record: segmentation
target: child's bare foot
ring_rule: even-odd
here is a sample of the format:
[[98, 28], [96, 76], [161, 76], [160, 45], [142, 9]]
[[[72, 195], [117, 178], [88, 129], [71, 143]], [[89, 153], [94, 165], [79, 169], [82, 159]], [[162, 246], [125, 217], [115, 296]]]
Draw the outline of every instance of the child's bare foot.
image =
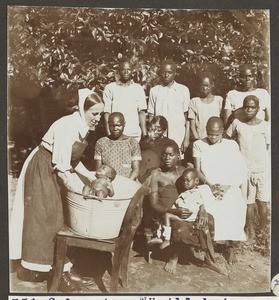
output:
[[170, 245], [170, 241], [169, 240], [165, 240], [160, 246], [160, 249], [163, 249], [169, 246]]
[[173, 257], [166, 263], [166, 264], [164, 268], [166, 272], [170, 273], [171, 274], [175, 274], [176, 270], [176, 268], [178, 260], [178, 256], [177, 255]]
[[238, 261], [235, 255], [234, 249], [233, 247], [229, 247], [227, 250], [226, 257], [226, 261], [227, 259], [228, 264], [232, 265], [237, 263]]
[[150, 245], [157, 244], [162, 244], [163, 242], [164, 241], [160, 238], [156, 237], [153, 238], [148, 241], [148, 244], [152, 244]]

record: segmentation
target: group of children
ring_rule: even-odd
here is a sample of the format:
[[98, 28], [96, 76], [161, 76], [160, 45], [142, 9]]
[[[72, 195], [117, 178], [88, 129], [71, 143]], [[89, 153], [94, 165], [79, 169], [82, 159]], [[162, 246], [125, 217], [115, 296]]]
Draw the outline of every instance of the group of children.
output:
[[[236, 241], [245, 240], [244, 228], [246, 220], [246, 232], [252, 242], [255, 238], [255, 210], [257, 206], [260, 220], [259, 229], [264, 234], [268, 226], [268, 202], [270, 198], [270, 129], [269, 116], [270, 99], [267, 91], [256, 87], [256, 78], [252, 67], [245, 65], [240, 70], [240, 85], [236, 90], [229, 91], [224, 104], [222, 97], [213, 95], [214, 81], [211, 74], [202, 74], [200, 80], [200, 96], [190, 99], [190, 93], [187, 87], [175, 81], [176, 65], [172, 60], [164, 60], [159, 70], [160, 82], [150, 90], [148, 103], [142, 86], [132, 80], [132, 64], [127, 60], [122, 60], [119, 64], [119, 75], [116, 82], [110, 83], [104, 88], [103, 99], [96, 93], [88, 89], [79, 90], [79, 110], [54, 122], [43, 138], [41, 144], [32, 151], [24, 165], [18, 183], [10, 225], [10, 259], [21, 259], [21, 267], [17, 273], [19, 280], [34, 282], [41, 282], [47, 279], [53, 264], [54, 250], [53, 238], [64, 224], [61, 185], [80, 194], [80, 187], [75, 184], [73, 174], [75, 172], [87, 177], [92, 175], [80, 161], [82, 154], [87, 145], [87, 135], [90, 130], [95, 134], [104, 111], [106, 135], [96, 142], [94, 153], [96, 176], [90, 185], [83, 188], [84, 197], [101, 199], [114, 196], [113, 181], [118, 174], [150, 185], [151, 191], [149, 198], [150, 206], [159, 217], [163, 230], [158, 231], [161, 248], [167, 247], [172, 239], [170, 248], [174, 249], [173, 255], [164, 268], [167, 272], [174, 273], [178, 258], [177, 253], [178, 245], [183, 240], [184, 244], [198, 243], [197, 237], [191, 233], [197, 230], [208, 235], [208, 225], [212, 226], [212, 215], [214, 219], [214, 240]], [[72, 264], [66, 262], [59, 291], [81, 291], [76, 282], [76, 277], [72, 271]], [[183, 192], [179, 195], [176, 185], [178, 178], [182, 181]], [[235, 262], [231, 245], [228, 262]], [[204, 187], [213, 198], [209, 206]], [[179, 162], [179, 154], [184, 154], [184, 162]], [[190, 161], [194, 164], [190, 169], [187, 165]], [[212, 257], [212, 251], [208, 250], [208, 258]], [[225, 133], [227, 138], [223, 138], [224, 127]], [[209, 263], [210, 268], [217, 268]]]
[[[242, 186], [243, 195], [247, 201], [247, 212], [246, 231], [251, 241], [255, 239], [254, 221], [255, 217], [255, 202], [257, 204], [260, 220], [260, 230], [265, 231], [267, 227], [268, 210], [267, 203], [270, 198], [270, 156], [269, 152], [270, 140], [270, 127], [269, 118], [270, 98], [267, 91], [256, 87], [256, 81], [254, 69], [247, 64], [240, 67], [240, 83], [237, 89], [229, 91], [224, 105], [222, 96], [213, 95], [214, 81], [212, 74], [204, 73], [200, 76], [200, 97], [191, 98], [187, 86], [175, 82], [176, 66], [172, 60], [165, 60], [160, 66], [160, 83], [150, 90], [148, 106], [141, 86], [132, 81], [132, 64], [127, 60], [122, 60], [119, 65], [119, 81], [107, 85], [104, 92], [105, 112], [105, 120], [108, 135], [97, 141], [94, 157], [97, 169], [104, 164], [113, 168], [119, 174], [135, 180], [140, 176], [140, 168], [159, 167], [160, 150], [163, 144], [170, 140], [174, 140], [180, 148], [181, 154], [186, 153], [187, 147], [191, 154], [193, 142], [200, 139], [209, 138], [206, 128], [206, 124], [211, 117], [223, 117], [226, 137], [236, 140], [245, 159], [249, 173], [247, 180]], [[199, 179], [202, 175], [191, 169], [184, 172], [182, 177], [185, 183], [185, 190], [179, 197], [174, 205], [188, 209], [191, 213], [185, 221], [191, 222], [195, 220], [199, 210], [203, 208], [203, 201], [198, 192]], [[174, 217], [166, 214], [164, 228], [164, 243], [161, 247], [168, 245], [170, 238], [170, 222]], [[215, 187], [214, 191], [214, 198], [221, 200], [227, 188], [223, 186]], [[150, 154], [146, 160], [145, 153], [146, 149], [150, 149], [158, 155], [150, 160]], [[112, 196], [111, 182], [112, 178], [108, 176], [106, 183], [111, 187], [104, 194]], [[149, 117], [146, 123], [146, 108]], [[157, 162], [152, 166], [152, 160]], [[84, 192], [89, 193], [88, 189]]]

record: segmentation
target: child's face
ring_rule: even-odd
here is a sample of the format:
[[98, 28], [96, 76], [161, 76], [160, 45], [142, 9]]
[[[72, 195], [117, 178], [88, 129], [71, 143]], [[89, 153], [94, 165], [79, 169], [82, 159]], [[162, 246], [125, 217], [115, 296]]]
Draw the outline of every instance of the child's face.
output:
[[259, 108], [255, 102], [255, 101], [251, 99], [251, 100], [244, 101], [243, 106], [245, 115], [246, 115], [247, 120], [251, 120], [256, 117], [256, 116], [258, 112]]
[[174, 80], [176, 74], [175, 69], [176, 68], [172, 65], [168, 64], [163, 66], [162, 66], [160, 70], [160, 76], [161, 80], [164, 85], [168, 85], [170, 83]]
[[162, 160], [166, 168], [172, 168], [177, 163], [179, 158], [178, 153], [176, 153], [174, 149], [171, 147], [167, 147], [162, 153]]
[[211, 93], [213, 88], [213, 84], [211, 83], [209, 78], [207, 77], [206, 77], [202, 79], [201, 84], [201, 93], [203, 97], [205, 97]]
[[116, 116], [111, 119], [109, 119], [109, 129], [112, 137], [116, 139], [117, 139], [122, 135], [124, 128], [124, 123], [122, 119], [120, 117]]
[[255, 78], [253, 70], [246, 68], [240, 74], [240, 82], [243, 87], [247, 89], [255, 87], [254, 86], [255, 82]]
[[223, 129], [222, 128], [208, 127], [207, 128], [207, 138], [211, 144], [215, 144], [221, 140], [223, 132]]
[[155, 140], [162, 137], [164, 133], [164, 131], [163, 131], [159, 122], [158, 120], [156, 123], [152, 124], [150, 129], [152, 133], [153, 139]]
[[194, 188], [198, 185], [199, 179], [197, 178], [195, 178], [195, 176], [193, 172], [187, 172], [187, 173], [182, 175], [182, 180], [183, 186], [185, 189], [186, 190], [190, 190]]
[[110, 168], [109, 170], [108, 166], [103, 165], [99, 167], [96, 171], [96, 177], [98, 178], [103, 177], [107, 177], [110, 171]]
[[126, 62], [125, 63], [121, 63], [119, 67], [119, 69], [120, 81], [124, 83], [129, 82], [127, 81], [131, 80], [132, 76], [132, 69], [130, 63]]

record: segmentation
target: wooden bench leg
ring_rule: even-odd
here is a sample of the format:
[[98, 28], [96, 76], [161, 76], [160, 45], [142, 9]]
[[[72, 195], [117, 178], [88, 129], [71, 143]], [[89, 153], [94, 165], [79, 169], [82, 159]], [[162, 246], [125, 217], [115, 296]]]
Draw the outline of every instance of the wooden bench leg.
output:
[[127, 276], [128, 266], [129, 256], [131, 245], [131, 243], [130, 243], [125, 250], [122, 260], [121, 267], [121, 274], [122, 286], [125, 288], [127, 288], [128, 283], [127, 282]]
[[116, 249], [112, 259], [112, 267], [110, 285], [110, 292], [117, 292], [117, 289], [119, 281], [119, 275], [122, 261], [123, 257], [124, 251], [119, 249]]
[[53, 267], [53, 276], [51, 284], [49, 290], [49, 292], [54, 292], [58, 291], [58, 290], [62, 276], [63, 269], [65, 262], [66, 257], [67, 247], [66, 243], [67, 237], [58, 235], [57, 237], [56, 235], [56, 246], [55, 259], [55, 263]]

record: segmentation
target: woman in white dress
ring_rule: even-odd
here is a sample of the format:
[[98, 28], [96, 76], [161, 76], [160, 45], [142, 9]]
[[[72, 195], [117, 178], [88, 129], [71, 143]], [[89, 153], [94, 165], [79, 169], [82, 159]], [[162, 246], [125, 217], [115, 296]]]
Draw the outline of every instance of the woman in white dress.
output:
[[[87, 145], [86, 137], [90, 129], [94, 132], [103, 112], [104, 105], [99, 95], [88, 89], [81, 89], [79, 93], [79, 110], [70, 115], [64, 116], [52, 124], [44, 136], [40, 145], [34, 149], [26, 161], [20, 174], [10, 222], [10, 259], [21, 259], [21, 265], [18, 269], [17, 275], [20, 280], [35, 282], [41, 282], [47, 279], [54, 259], [54, 236], [62, 228], [64, 221], [61, 193], [60, 189], [64, 187], [77, 192], [81, 192], [73, 177], [73, 171], [88, 177], [89, 172], [80, 161], [81, 156]], [[78, 279], [74, 275], [71, 269], [72, 264], [68, 261], [65, 265], [60, 291], [81, 291], [77, 283]]]
[[233, 251], [234, 245], [233, 241], [242, 241], [246, 240], [246, 236], [244, 232], [244, 228], [246, 219], [246, 203], [242, 195], [240, 187], [245, 181], [247, 173], [247, 169], [243, 157], [240, 152], [238, 145], [235, 141], [222, 138], [223, 130], [223, 121], [218, 117], [211, 117], [207, 123], [207, 137], [203, 139], [194, 142], [193, 149], [194, 164], [196, 169], [200, 172], [200, 182], [208, 185], [216, 197], [211, 196], [206, 197], [205, 206], [206, 211], [213, 215], [215, 226], [215, 232], [214, 241], [226, 241], [228, 253], [227, 258], [228, 262], [232, 264], [237, 261]]

